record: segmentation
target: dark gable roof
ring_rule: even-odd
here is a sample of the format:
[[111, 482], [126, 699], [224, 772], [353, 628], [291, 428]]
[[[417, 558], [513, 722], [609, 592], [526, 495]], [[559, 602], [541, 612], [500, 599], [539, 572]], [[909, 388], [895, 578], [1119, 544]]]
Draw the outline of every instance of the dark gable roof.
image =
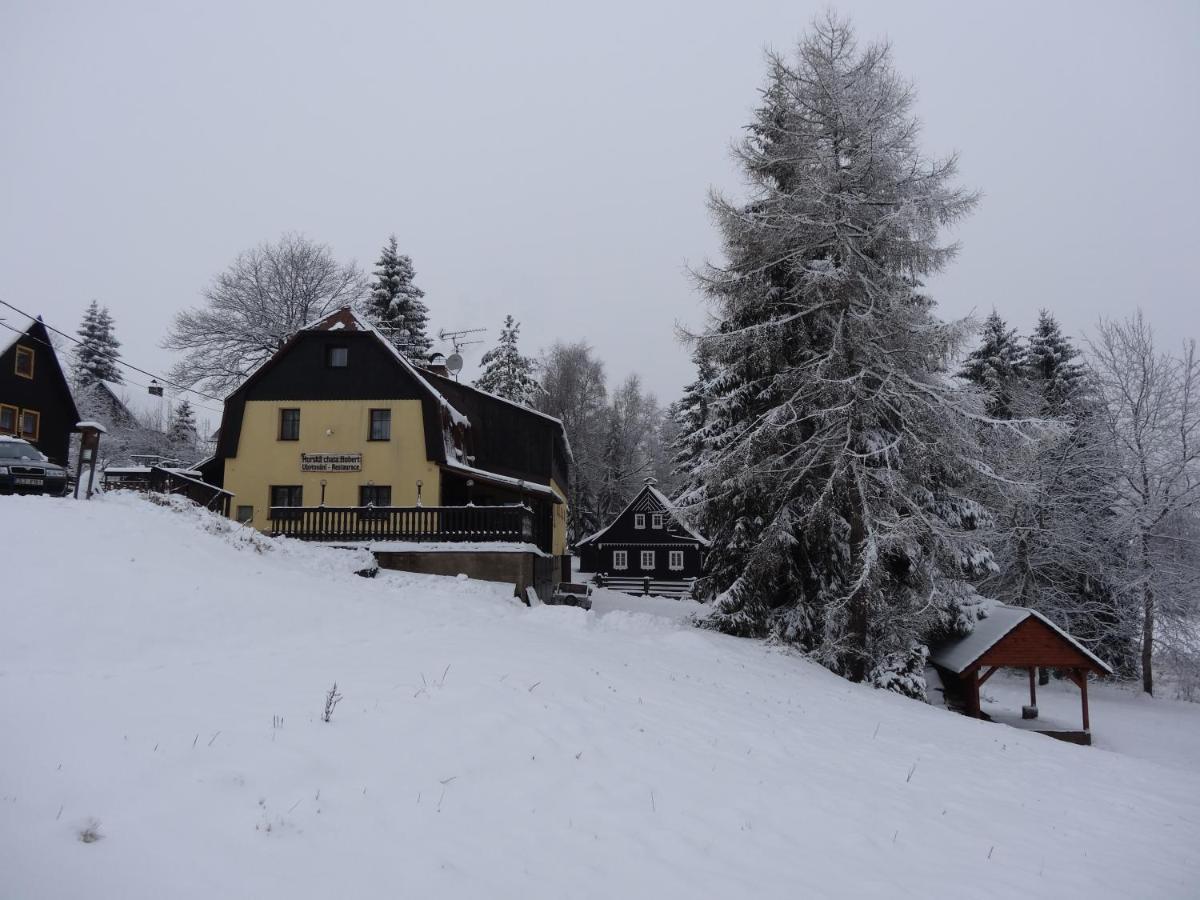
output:
[[693, 541], [703, 547], [709, 546], [709, 541], [687, 523], [669, 498], [656, 488], [654, 478], [647, 478], [643, 487], [617, 516], [605, 527], [577, 542], [577, 548], [597, 541], [612, 529], [628, 514], [639, 512], [651, 512], [660, 511], [669, 516], [677, 528], [683, 532], [682, 539]]
[[[399, 351], [349, 308], [342, 308], [299, 330], [270, 358], [249, 374], [244, 382], [227, 397], [219, 435], [216, 455], [226, 458], [236, 455], [247, 398], [276, 400], [404, 398], [422, 400], [427, 458], [442, 463], [454, 460], [456, 436], [460, 445], [469, 421], [440, 395]], [[352, 356], [366, 355], [334, 381], [331, 371], [324, 368], [324, 349], [331, 339], [352, 348]], [[289, 371], [299, 354], [305, 364]]]
[[[483, 469], [504, 477], [528, 479], [534, 473], [547, 484], [553, 475], [560, 475], [560, 483], [565, 485], [568, 448], [563, 424], [557, 419], [417, 367], [350, 308], [342, 308], [300, 329], [268, 360], [248, 375], [245, 381], [227, 398], [218, 440], [217, 456], [224, 458], [236, 455], [245, 403], [249, 396], [262, 393], [261, 400], [313, 399], [313, 390], [318, 388], [329, 399], [365, 399], [377, 392], [380, 399], [407, 394], [422, 401], [427, 455], [434, 462], [452, 467]], [[318, 361], [325, 345], [344, 336], [345, 343], [370, 354], [365, 365], [357, 366], [343, 386], [330, 386], [329, 372]], [[306, 370], [315, 381], [306, 384], [275, 375], [292, 353], [313, 354]], [[530, 440], [530, 434], [544, 435], [545, 440]]]
[[[28, 319], [23, 316], [15, 316], [16, 323], [5, 323], [18, 330], [2, 329], [6, 334], [0, 336], [0, 356], [4, 356], [18, 344], [23, 342], [28, 346], [32, 347], [41, 359], [45, 359], [47, 349], [53, 361], [53, 376], [50, 380], [54, 382], [54, 386], [63, 394], [64, 406], [72, 420], [70, 424], [72, 428], [79, 419], [79, 414], [71, 388], [50, 338], [50, 334], [40, 316], [36, 320]], [[40, 376], [40, 372], [35, 366], [35, 378]], [[25, 331], [18, 331], [23, 325]]]

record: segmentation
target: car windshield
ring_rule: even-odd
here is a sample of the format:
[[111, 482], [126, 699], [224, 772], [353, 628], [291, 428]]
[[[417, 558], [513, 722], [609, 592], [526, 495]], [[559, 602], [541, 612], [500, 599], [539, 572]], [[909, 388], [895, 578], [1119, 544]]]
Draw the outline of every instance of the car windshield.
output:
[[0, 460], [23, 460], [46, 461], [47, 457], [31, 445], [23, 441], [12, 441], [0, 440]]

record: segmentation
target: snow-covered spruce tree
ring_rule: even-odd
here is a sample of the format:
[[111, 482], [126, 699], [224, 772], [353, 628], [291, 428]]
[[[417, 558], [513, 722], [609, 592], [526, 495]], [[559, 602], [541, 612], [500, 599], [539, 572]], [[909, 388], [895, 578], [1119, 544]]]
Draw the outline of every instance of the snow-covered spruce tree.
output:
[[424, 292], [414, 284], [415, 272], [411, 258], [399, 252], [396, 236], [392, 235], [383, 249], [375, 271], [375, 279], [365, 304], [365, 316], [387, 339], [411, 360], [422, 363], [427, 361], [432, 342], [428, 335], [428, 310], [423, 300]]
[[671, 406], [670, 413], [675, 425], [675, 436], [670, 449], [676, 500], [680, 507], [698, 506], [703, 497], [703, 480], [696, 471], [704, 448], [705, 429], [709, 418], [706, 388], [715, 375], [712, 363], [703, 347], [697, 347], [693, 357], [697, 372], [696, 378], [685, 387], [681, 399]]
[[1083, 386], [1080, 382], [1084, 375], [1084, 367], [1078, 362], [1079, 352], [1062, 332], [1058, 322], [1049, 311], [1044, 309], [1039, 312], [1038, 322], [1028, 340], [1024, 355], [1024, 366], [1029, 378], [1036, 382], [1041, 404], [1040, 415], [1056, 415], [1079, 405]]
[[1025, 350], [1017, 336], [1016, 329], [1010, 329], [994, 309], [982, 325], [980, 345], [968, 355], [960, 371], [960, 376], [984, 389], [988, 395], [986, 406], [990, 415], [1007, 419], [1013, 418], [1018, 399], [1015, 395], [1023, 385], [1025, 366]]
[[743, 204], [714, 195], [710, 206], [722, 233], [727, 264], [710, 266], [697, 276], [713, 307], [713, 321], [698, 342], [711, 357], [714, 373], [702, 390], [710, 416], [696, 472], [703, 482], [702, 522], [712, 545], [699, 589], [716, 607], [707, 624], [736, 634], [768, 636], [797, 644], [833, 670], [851, 678], [922, 698], [925, 643], [932, 638], [970, 630], [978, 597], [970, 581], [995, 566], [990, 552], [972, 532], [987, 515], [967, 490], [979, 471], [977, 425], [988, 420], [974, 391], [953, 382], [945, 368], [963, 340], [965, 326], [939, 321], [919, 279], [944, 267], [956, 250], [939, 242], [939, 231], [969, 213], [977, 198], [953, 184], [956, 160], [928, 160], [918, 149], [912, 90], [893, 70], [885, 43], [858, 49], [849, 25], [829, 14], [800, 42], [794, 60], [770, 53], [768, 82], [749, 135], [737, 148], [752, 194]]
[[115, 336], [114, 323], [106, 306], [102, 309], [94, 299], [87, 308], [77, 333], [81, 342], [76, 350], [72, 371], [76, 388], [84, 389], [100, 381], [119, 383], [123, 380], [118, 364], [120, 343]]
[[536, 364], [532, 358], [521, 355], [518, 346], [520, 323], [515, 322], [513, 316], [507, 315], [502, 328], [498, 345], [485, 353], [481, 359], [483, 372], [473, 384], [478, 388], [490, 392], [513, 402], [532, 407], [540, 388], [534, 376]]
[[167, 443], [170, 453], [180, 458], [182, 462], [188, 463], [196, 461], [190, 457], [195, 456], [199, 441], [194, 412], [188, 399], [183, 399], [174, 407], [167, 434]]

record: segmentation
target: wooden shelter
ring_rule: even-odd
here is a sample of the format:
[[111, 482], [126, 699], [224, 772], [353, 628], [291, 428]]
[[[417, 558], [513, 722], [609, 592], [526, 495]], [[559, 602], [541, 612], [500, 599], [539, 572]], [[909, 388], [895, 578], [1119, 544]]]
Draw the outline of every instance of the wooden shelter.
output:
[[971, 634], [939, 645], [931, 651], [930, 661], [939, 671], [948, 690], [953, 686], [959, 689], [964, 698], [967, 714], [980, 719], [980, 688], [999, 668], [1019, 668], [1028, 671], [1031, 704], [1022, 711], [1026, 718], [1037, 718], [1037, 668], [1054, 668], [1067, 671], [1081, 693], [1082, 732], [1043, 731], [1047, 735], [1082, 744], [1091, 744], [1087, 689], [1088, 673], [1112, 675], [1111, 668], [1042, 614], [1030, 609], [997, 604], [976, 625]]

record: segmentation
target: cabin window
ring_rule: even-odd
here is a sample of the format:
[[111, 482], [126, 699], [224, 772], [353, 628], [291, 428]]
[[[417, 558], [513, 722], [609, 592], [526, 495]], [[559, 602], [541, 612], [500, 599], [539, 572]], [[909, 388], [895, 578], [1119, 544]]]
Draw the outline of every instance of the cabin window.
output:
[[651, 570], [655, 568], [655, 551], [651, 550], [642, 550], [640, 553], [640, 567], [644, 570]]
[[15, 434], [17, 430], [18, 415], [19, 411], [17, 407], [9, 405], [0, 404], [0, 433], [5, 434]]
[[236, 509], [236, 521], [240, 523], [245, 524], [252, 522], [253, 518], [254, 510], [253, 506], [247, 505], [238, 505]]
[[18, 345], [16, 349], [15, 366], [15, 371], [16, 375], [29, 379], [34, 378], [34, 349], [27, 347]]
[[628, 553], [624, 550], [613, 551], [613, 566], [615, 570], [626, 570], [628, 567]]
[[669, 569], [676, 571], [682, 571], [684, 567], [684, 552], [680, 550], [671, 550], [669, 553]]
[[381, 506], [386, 507], [391, 506], [391, 485], [362, 485], [359, 489], [359, 506]]
[[651, 524], [653, 529], [661, 529], [663, 526], [663, 513], [653, 513], [651, 519]]
[[284, 518], [275, 514], [274, 508], [289, 507], [299, 507], [303, 506], [302, 495], [302, 486], [294, 485], [271, 485], [270, 490], [270, 504], [273, 518]]
[[331, 345], [326, 347], [326, 365], [330, 368], [344, 368], [348, 366], [348, 347]]
[[369, 441], [390, 441], [391, 409], [370, 409], [370, 422]]
[[300, 410], [295, 408], [280, 409], [279, 432], [279, 441], [298, 441], [300, 429]]
[[635, 529], [643, 529], [646, 527], [645, 514], [641, 513], [636, 513], [634, 517], [634, 525]]
[[40, 413], [34, 410], [22, 409], [20, 416], [20, 437], [29, 441], [35, 441], [38, 439], [40, 427]]

